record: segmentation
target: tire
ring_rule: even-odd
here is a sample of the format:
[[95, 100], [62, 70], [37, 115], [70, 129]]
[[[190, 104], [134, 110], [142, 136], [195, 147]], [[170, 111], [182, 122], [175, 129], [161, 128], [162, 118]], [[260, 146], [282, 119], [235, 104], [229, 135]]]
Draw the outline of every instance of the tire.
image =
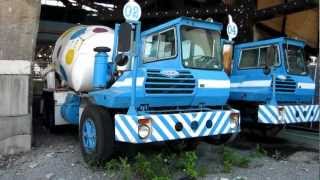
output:
[[108, 110], [102, 107], [94, 105], [88, 105], [84, 110], [82, 114], [79, 129], [80, 146], [83, 157], [85, 161], [89, 164], [96, 162], [100, 162], [111, 158], [114, 152], [115, 146], [115, 142], [114, 123], [110, 116]]
[[232, 134], [224, 134], [220, 135], [212, 136], [205, 137], [205, 142], [209, 143], [210, 144], [216, 145], [229, 144], [233, 142], [238, 136], [238, 133], [234, 133]]

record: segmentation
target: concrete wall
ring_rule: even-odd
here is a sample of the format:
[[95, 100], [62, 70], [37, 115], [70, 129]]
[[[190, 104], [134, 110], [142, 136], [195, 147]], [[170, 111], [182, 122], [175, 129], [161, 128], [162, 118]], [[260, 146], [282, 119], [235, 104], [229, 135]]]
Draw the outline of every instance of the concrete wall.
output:
[[39, 18], [41, 5], [40, 0], [1, 0], [0, 3], [0, 154], [11, 154], [20, 152], [30, 150], [31, 146], [32, 128], [31, 105], [30, 83], [31, 63], [34, 57], [34, 51], [36, 43], [36, 39], [38, 28]]

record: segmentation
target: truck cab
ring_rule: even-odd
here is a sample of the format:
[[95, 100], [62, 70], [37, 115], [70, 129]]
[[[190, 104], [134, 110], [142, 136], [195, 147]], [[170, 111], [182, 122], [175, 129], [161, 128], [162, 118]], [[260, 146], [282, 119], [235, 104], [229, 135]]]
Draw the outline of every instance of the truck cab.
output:
[[[140, 109], [151, 110], [157, 108], [172, 108], [205, 107], [220, 108], [225, 105], [229, 97], [230, 83], [229, 77], [224, 73], [223, 69], [221, 53], [220, 33], [222, 26], [220, 23], [201, 21], [183, 17], [173, 20], [169, 22], [145, 31], [141, 33], [141, 42], [135, 42], [140, 46], [137, 59], [136, 96], [136, 108]], [[128, 108], [130, 104], [131, 89], [131, 80], [134, 73], [132, 67], [122, 72], [121, 76], [112, 84], [110, 88], [90, 93], [97, 103], [110, 108]], [[108, 96], [108, 99], [101, 98], [101, 96]]]
[[319, 105], [314, 105], [313, 100], [315, 93], [315, 84], [308, 74], [306, 64], [304, 50], [305, 43], [303, 41], [281, 37], [272, 39], [258, 41], [239, 44], [234, 47], [233, 61], [231, 75], [231, 83], [230, 102], [237, 107], [241, 108], [242, 112], [243, 122], [259, 123], [271, 125], [281, 125], [293, 123], [301, 123], [319, 121]]

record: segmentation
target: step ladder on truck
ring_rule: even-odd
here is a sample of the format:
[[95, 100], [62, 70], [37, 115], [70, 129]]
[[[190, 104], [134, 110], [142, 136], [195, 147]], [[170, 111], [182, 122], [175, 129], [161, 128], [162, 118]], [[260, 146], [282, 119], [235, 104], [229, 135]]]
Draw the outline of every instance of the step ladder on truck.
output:
[[[114, 152], [116, 144], [125, 143], [142, 144], [146, 143], [195, 141], [207, 137], [224, 137], [239, 133], [240, 129], [240, 112], [225, 105], [229, 96], [230, 80], [223, 70], [220, 35], [222, 27], [220, 23], [197, 20], [184, 17], [178, 18], [140, 33], [141, 24], [138, 20], [141, 14], [139, 5], [132, 0], [124, 8], [125, 23], [115, 25], [115, 30], [101, 26], [97, 27], [85, 26], [73, 28], [62, 35], [56, 44], [53, 56], [56, 60], [56, 71], [61, 81], [67, 83], [67, 89], [59, 89], [57, 85], [44, 91], [46, 109], [48, 113], [47, 122], [51, 127], [61, 124], [67, 123], [79, 125], [79, 132], [81, 148], [83, 156], [86, 161], [109, 159]], [[103, 33], [107, 39], [101, 38]]]
[[232, 107], [240, 109], [241, 114], [242, 130], [247, 130], [252, 133], [263, 136], [275, 136], [285, 125], [303, 123], [319, 122], [320, 118], [320, 108], [318, 104], [314, 104], [313, 99], [315, 95], [315, 83], [310, 77], [307, 72], [304, 51], [305, 43], [302, 41], [283, 37], [238, 44], [233, 47], [233, 54], [232, 67], [230, 72], [231, 86], [229, 102]]

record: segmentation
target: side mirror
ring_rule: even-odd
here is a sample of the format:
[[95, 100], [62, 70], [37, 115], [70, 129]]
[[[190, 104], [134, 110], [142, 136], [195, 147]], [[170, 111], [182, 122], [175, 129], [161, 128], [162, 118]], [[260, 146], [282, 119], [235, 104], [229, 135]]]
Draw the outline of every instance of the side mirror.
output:
[[118, 66], [123, 66], [127, 64], [129, 60], [128, 56], [123, 54], [119, 54], [115, 57], [115, 61]]
[[131, 42], [131, 38], [132, 26], [128, 23], [121, 23], [119, 28], [118, 37], [118, 51], [121, 52], [126, 52], [130, 50]]
[[233, 48], [233, 44], [231, 43], [224, 43], [223, 46], [223, 61], [224, 71], [229, 75], [231, 74], [232, 64]]
[[271, 70], [270, 66], [266, 65], [265, 66], [263, 69], [263, 73], [266, 75], [270, 74]]

